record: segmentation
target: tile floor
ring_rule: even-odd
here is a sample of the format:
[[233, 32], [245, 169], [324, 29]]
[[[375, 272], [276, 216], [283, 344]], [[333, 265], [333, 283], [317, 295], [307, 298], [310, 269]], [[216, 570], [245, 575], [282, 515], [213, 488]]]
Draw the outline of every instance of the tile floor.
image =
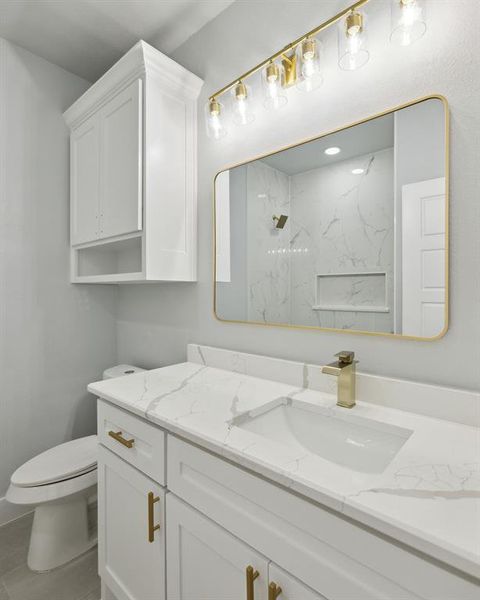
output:
[[97, 572], [97, 553], [96, 548], [64, 566], [47, 573], [35, 574], [28, 569], [26, 562], [30, 530], [33, 513], [0, 527], [0, 600], [100, 600], [100, 582]]

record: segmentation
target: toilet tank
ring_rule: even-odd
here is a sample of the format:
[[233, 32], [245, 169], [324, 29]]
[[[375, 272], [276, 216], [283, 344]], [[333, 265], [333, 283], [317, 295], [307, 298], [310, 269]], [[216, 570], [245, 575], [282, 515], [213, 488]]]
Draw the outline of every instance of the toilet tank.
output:
[[131, 365], [126, 364], [122, 364], [106, 369], [103, 373], [103, 380], [119, 377], [131, 374], [145, 371], [145, 369]]

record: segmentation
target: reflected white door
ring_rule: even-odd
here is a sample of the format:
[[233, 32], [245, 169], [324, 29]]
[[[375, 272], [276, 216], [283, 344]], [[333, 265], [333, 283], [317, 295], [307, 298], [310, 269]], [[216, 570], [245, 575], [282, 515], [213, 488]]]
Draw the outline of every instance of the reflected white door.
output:
[[446, 294], [446, 225], [445, 202], [445, 178], [439, 178], [406, 185], [402, 187], [402, 334], [423, 337], [433, 337], [441, 333], [444, 327]]

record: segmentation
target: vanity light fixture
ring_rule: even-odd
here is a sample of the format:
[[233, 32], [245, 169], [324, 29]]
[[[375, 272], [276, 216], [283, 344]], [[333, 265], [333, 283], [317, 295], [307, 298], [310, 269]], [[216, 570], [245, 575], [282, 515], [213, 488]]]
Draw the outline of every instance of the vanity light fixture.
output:
[[323, 79], [320, 70], [320, 44], [314, 37], [307, 37], [301, 44], [301, 52], [300, 56], [301, 62], [301, 74], [296, 87], [301, 91], [305, 91], [309, 92], [314, 90], [321, 86]]
[[207, 136], [213, 139], [218, 140], [226, 135], [227, 131], [223, 123], [222, 115], [224, 107], [216, 98], [211, 98], [205, 105], [206, 120]]
[[365, 169], [361, 168], [356, 168], [352, 170], [352, 174], [356, 175], [360, 175], [364, 173], [365, 171]]
[[346, 17], [343, 22], [340, 22], [338, 30], [338, 43], [339, 63], [340, 69], [351, 71], [358, 69], [366, 64], [369, 59], [369, 52], [367, 48], [367, 40], [365, 28], [365, 18], [364, 14], [353, 9]]
[[392, 43], [402, 46], [408, 46], [422, 37], [425, 33], [427, 28], [426, 21], [426, 11], [425, 0], [392, 0], [391, 11], [391, 34], [390, 38]]
[[[351, 71], [358, 69], [367, 63], [370, 57], [366, 30], [367, 18], [363, 8], [372, 0], [357, 0], [353, 4], [267, 58], [210, 96], [206, 109], [207, 132], [210, 137], [219, 141], [228, 132], [224, 122], [224, 107], [218, 99], [228, 92], [232, 92], [231, 110], [234, 124], [243, 125], [253, 121], [254, 117], [250, 107], [250, 88], [245, 84], [248, 78], [261, 73], [265, 109], [277, 109], [287, 104], [289, 88], [294, 86], [303, 91], [311, 91], [317, 89], [323, 83], [320, 33], [338, 23], [338, 64], [341, 69]], [[408, 45], [423, 35], [426, 31], [425, 0], [392, 0], [392, 20], [391, 41], [403, 45]]]
[[324, 153], [329, 156], [331, 156], [339, 154], [341, 151], [342, 150], [338, 147], [330, 147], [326, 149], [325, 149]]
[[264, 93], [265, 97], [264, 102], [265, 107], [270, 110], [275, 110], [285, 105], [288, 101], [286, 95], [283, 93], [281, 84], [280, 69], [278, 65], [272, 60], [265, 68], [263, 71], [263, 77]]
[[232, 91], [232, 104], [233, 122], [237, 125], [245, 125], [255, 121], [255, 116], [250, 107], [250, 102], [251, 92], [249, 87], [241, 81], [239, 81]]

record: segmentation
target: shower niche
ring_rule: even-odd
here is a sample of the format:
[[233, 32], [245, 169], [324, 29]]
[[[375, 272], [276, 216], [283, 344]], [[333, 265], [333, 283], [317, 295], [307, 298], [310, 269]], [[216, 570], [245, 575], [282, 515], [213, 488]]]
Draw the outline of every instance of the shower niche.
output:
[[314, 310], [327, 310], [352, 312], [374, 312], [389, 313], [390, 309], [388, 305], [387, 285], [386, 284], [387, 276], [386, 272], [348, 272], [346, 273], [337, 273], [321, 274], [316, 276], [316, 301], [312, 308]]

